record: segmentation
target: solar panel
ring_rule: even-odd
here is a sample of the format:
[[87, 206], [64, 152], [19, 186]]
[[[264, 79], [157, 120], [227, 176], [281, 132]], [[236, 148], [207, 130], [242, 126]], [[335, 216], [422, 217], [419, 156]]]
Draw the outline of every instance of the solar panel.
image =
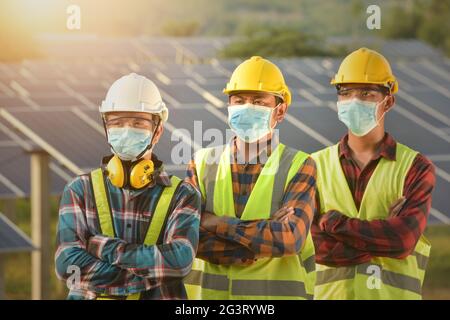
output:
[[409, 40], [395, 39], [397, 40], [389, 40], [384, 43], [381, 48], [381, 52], [383, 52], [388, 59], [406, 58], [434, 59], [441, 58], [441, 54], [436, 50], [427, 44], [418, 40], [413, 39]]
[[[0, 146], [0, 198], [4, 198], [17, 197], [22, 198], [30, 195], [30, 157], [21, 146]], [[52, 163], [52, 167], [56, 170], [50, 170], [50, 190], [52, 194], [59, 195], [68, 181], [72, 175], [62, 168], [58, 168], [57, 164]]]
[[25, 251], [31, 251], [35, 249], [30, 238], [15, 225], [5, 216], [0, 212], [0, 253], [7, 253]]
[[[154, 150], [165, 163], [170, 172], [184, 175], [185, 164], [172, 163], [171, 154], [173, 146], [178, 143], [173, 134], [173, 129], [186, 129], [190, 136], [194, 138], [194, 121], [202, 121], [203, 131], [214, 128], [224, 132], [228, 125], [222, 120], [227, 118], [227, 108], [214, 109], [205, 92], [226, 104], [226, 97], [222, 92], [230, 74], [241, 60], [235, 59], [216, 60], [213, 64], [203, 63], [186, 66], [176, 63], [177, 49], [184, 49], [198, 58], [212, 57], [211, 53], [230, 40], [224, 39], [145, 38], [133, 39], [106, 39], [87, 38], [77, 41], [55, 41], [47, 40], [49, 56], [58, 62], [28, 61], [21, 65], [0, 64], [0, 106], [8, 110], [13, 117], [46, 143], [46, 148], [51, 147], [84, 171], [97, 166], [102, 156], [109, 154], [97, 108], [111, 83], [120, 76], [133, 71], [144, 74], [156, 82], [171, 111], [165, 133]], [[408, 59], [397, 63], [393, 58], [391, 65], [400, 82], [401, 93], [397, 97], [398, 104], [386, 118], [386, 128], [396, 139], [428, 156], [441, 160], [435, 162], [437, 169], [437, 181], [432, 207], [450, 218], [450, 199], [447, 194], [450, 189], [450, 139], [449, 110], [450, 64], [431, 48], [415, 41], [386, 42], [382, 52], [397, 58], [401, 54]], [[312, 57], [306, 58], [276, 59], [293, 94], [293, 103], [289, 110], [289, 115], [280, 127], [282, 141], [293, 147], [312, 152], [324, 147], [324, 142], [336, 143], [346, 130], [338, 120], [334, 107], [337, 92], [329, 82], [342, 60], [338, 58]], [[13, 163], [0, 166], [0, 174], [16, 184], [25, 194], [29, 194], [29, 154], [23, 154]], [[0, 162], [21, 149], [19, 145], [10, 145], [9, 137], [2, 136], [0, 131]], [[56, 181], [52, 186], [52, 191], [61, 191], [66, 180], [52, 171]], [[11, 87], [11, 81], [16, 81], [29, 93], [28, 99], [20, 96], [20, 88]], [[0, 181], [0, 195], [12, 195], [13, 191]], [[421, 62], [407, 60], [423, 53]], [[439, 222], [438, 215], [432, 215], [430, 222]], [[69, 175], [74, 175], [55, 163], [56, 167]], [[19, 136], [27, 141], [37, 137]], [[56, 84], [61, 82], [66, 86], [66, 91]], [[32, 110], [37, 105], [41, 110]], [[75, 112], [73, 106], [78, 106]]]
[[27, 107], [27, 104], [23, 100], [21, 97], [14, 97], [4, 96], [0, 96], [0, 107], [10, 109], [10, 108], [19, 107]]
[[190, 88], [185, 84], [181, 85], [182, 84], [179, 84], [175, 85], [161, 86], [161, 88], [165, 91], [172, 97], [181, 103], [195, 103], [202, 104], [207, 103], [207, 100], [198, 93], [196, 92]]
[[207, 58], [215, 56], [218, 49], [222, 48], [225, 44], [220, 41], [211, 41], [211, 39], [200, 39], [196, 41], [189, 41], [189, 39], [183, 39], [176, 41], [180, 44], [186, 49], [192, 53], [197, 57], [201, 59]]
[[186, 69], [196, 73], [203, 77], [208, 79], [211, 78], [219, 78], [224, 79], [225, 82], [227, 80], [227, 76], [220, 72], [218, 69], [211, 65], [207, 64], [200, 64], [198, 65], [190, 65], [186, 67]]

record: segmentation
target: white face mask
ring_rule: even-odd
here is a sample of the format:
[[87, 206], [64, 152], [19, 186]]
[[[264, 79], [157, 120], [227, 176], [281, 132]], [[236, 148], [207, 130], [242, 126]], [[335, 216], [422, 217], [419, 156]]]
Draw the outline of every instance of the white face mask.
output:
[[337, 102], [338, 116], [339, 120], [343, 122], [354, 135], [359, 137], [367, 135], [371, 131], [378, 126], [385, 113], [383, 115], [380, 119], [376, 120], [379, 106], [384, 103], [387, 97], [385, 97], [381, 102], [373, 102], [363, 101], [356, 98], [349, 100]]
[[230, 127], [241, 140], [250, 143], [256, 142], [271, 132], [273, 129], [270, 124], [273, 112], [279, 105], [274, 108], [247, 103], [242, 105], [234, 105], [228, 107], [228, 123]]
[[111, 151], [115, 154], [121, 159], [125, 161], [135, 161], [140, 154], [147, 148], [151, 142], [152, 138], [152, 132], [148, 130], [144, 129], [140, 129], [127, 127], [121, 128], [112, 128], [108, 129], [108, 141], [111, 146]]

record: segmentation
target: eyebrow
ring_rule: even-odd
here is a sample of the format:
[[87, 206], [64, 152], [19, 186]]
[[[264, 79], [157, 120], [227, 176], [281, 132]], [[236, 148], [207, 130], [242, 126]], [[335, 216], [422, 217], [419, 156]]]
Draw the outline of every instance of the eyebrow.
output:
[[383, 89], [376, 87], [354, 87], [350, 88], [341, 88], [336, 91], [339, 92], [345, 92], [353, 90], [372, 90], [378, 92], [382, 92], [383, 90]]
[[366, 85], [362, 84], [357, 86], [351, 87], [340, 87], [339, 90], [343, 90], [358, 89], [378, 89], [382, 88], [381, 86], [373, 85]]
[[[270, 98], [270, 96], [268, 95], [264, 95], [258, 94], [252, 97], [255, 99], [259, 99], [264, 98], [262, 99], [266, 98]], [[243, 99], [245, 97], [239, 94], [235, 94], [231, 96], [230, 95], [230, 99], [231, 97], [235, 97]]]
[[150, 118], [145, 117], [141, 116], [133, 115], [122, 116], [116, 115], [107, 115], [106, 118], [106, 120], [114, 120], [124, 118], [145, 119], [143, 120], [155, 120], [153, 116]]

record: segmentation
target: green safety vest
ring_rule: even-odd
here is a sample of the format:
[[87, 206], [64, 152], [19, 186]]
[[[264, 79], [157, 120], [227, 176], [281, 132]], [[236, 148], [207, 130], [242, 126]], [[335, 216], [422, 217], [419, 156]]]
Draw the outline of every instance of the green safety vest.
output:
[[[155, 245], [160, 237], [164, 225], [169, 215], [169, 209], [171, 205], [174, 193], [181, 182], [181, 179], [175, 176], [171, 176], [171, 185], [164, 188], [161, 194], [152, 217], [147, 233], [145, 237], [144, 244], [149, 245]], [[110, 209], [107, 191], [103, 173], [101, 168], [93, 170], [90, 174], [90, 177], [96, 206], [102, 234], [109, 237], [116, 237], [113, 224], [112, 212]], [[140, 300], [140, 293], [136, 293], [127, 296], [126, 300]], [[111, 298], [106, 298], [99, 295], [98, 300], [108, 300]]]
[[[262, 258], [249, 265], [233, 265], [229, 266], [213, 264], [198, 258], [194, 260], [192, 271], [184, 280], [189, 299], [312, 299], [315, 277], [315, 271], [314, 248], [311, 235], [309, 232], [301, 252], [297, 255], [274, 258]], [[281, 207], [285, 188], [307, 158], [308, 154], [285, 147], [280, 143], [269, 158], [259, 176], [250, 196], [240, 219], [244, 220], [267, 219]], [[195, 158], [200, 190], [206, 202], [206, 210], [214, 213], [218, 216], [227, 216], [236, 217], [234, 205], [230, 161], [231, 154], [229, 145], [220, 147], [203, 149], [197, 152]]]
[[[421, 299], [421, 290], [431, 246], [423, 234], [417, 243], [413, 253], [404, 259], [398, 259], [382, 257], [374, 257], [370, 262], [353, 266], [337, 268], [316, 264], [317, 277], [314, 295], [316, 299]], [[312, 155], [316, 162], [317, 170], [317, 186], [320, 199], [320, 208], [322, 214], [332, 210], [336, 210], [350, 217], [369, 221], [377, 219], [388, 219], [389, 207], [403, 195], [404, 183], [408, 172], [416, 156], [417, 152], [397, 142], [396, 153], [396, 160], [392, 161], [381, 158], [367, 185], [359, 210], [356, 207], [339, 159], [338, 145], [331, 146]]]

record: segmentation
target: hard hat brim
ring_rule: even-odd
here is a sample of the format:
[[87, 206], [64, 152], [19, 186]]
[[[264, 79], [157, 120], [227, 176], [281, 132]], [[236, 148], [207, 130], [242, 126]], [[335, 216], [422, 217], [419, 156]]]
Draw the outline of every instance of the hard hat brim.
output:
[[112, 106], [109, 104], [103, 102], [99, 109], [99, 113], [105, 114], [115, 112], [129, 112], [140, 113], [138, 112], [149, 114], [156, 115], [160, 117], [163, 121], [163, 122], [167, 121], [168, 115], [168, 110], [164, 102], [158, 103], [158, 107], [154, 109], [154, 106], [150, 106], [147, 104], [143, 104], [139, 107], [133, 106]]
[[278, 97], [282, 99], [285, 104], [286, 102], [289, 106], [291, 102], [290, 99], [290, 95], [289, 93], [285, 95], [282, 94], [277, 92], [273, 92], [258, 90], [254, 90], [249, 89], [249, 90], [244, 89], [234, 90], [230, 90], [224, 89], [223, 92], [224, 93], [230, 96], [231, 95], [239, 93], [264, 93], [273, 95]]
[[259, 90], [248, 90], [244, 89], [234, 90], [228, 90], [224, 89], [223, 92], [224, 93], [230, 95], [236, 94], [239, 93], [264, 93], [269, 94], [280, 97], [281, 98], [284, 100], [284, 96], [282, 94], [275, 92], [271, 92]]
[[[367, 84], [382, 85], [388, 87], [386, 88], [390, 88], [390, 86], [384, 81], [341, 81], [337, 81], [333, 78], [330, 82], [331, 85], [349, 84]], [[394, 94], [398, 91], [398, 83], [396, 79], [391, 89], [391, 93]]]

